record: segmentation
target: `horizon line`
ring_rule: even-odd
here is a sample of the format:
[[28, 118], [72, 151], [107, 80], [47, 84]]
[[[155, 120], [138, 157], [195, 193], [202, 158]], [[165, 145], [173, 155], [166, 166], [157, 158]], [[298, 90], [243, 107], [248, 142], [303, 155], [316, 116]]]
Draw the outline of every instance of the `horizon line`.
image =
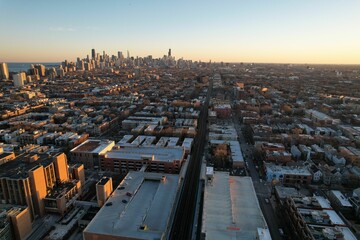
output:
[[[284, 65], [331, 65], [356, 66], [360, 66], [360, 63], [302, 63], [282, 62], [255, 62], [241, 61], [237, 62], [225, 61], [212, 61], [213, 60], [206, 61], [200, 60], [201, 62], [206, 63], [210, 63], [208, 62], [215, 63], [219, 63], [223, 62], [225, 64], [265, 64]], [[61, 60], [63, 61], [0, 61], [0, 63], [25, 63], [29, 64], [44, 63], [61, 63], [65, 61], [66, 60]], [[198, 62], [199, 60], [198, 60], [184, 59], [187, 61], [194, 61]], [[71, 62], [77, 62], [75, 61], [68, 61]]]

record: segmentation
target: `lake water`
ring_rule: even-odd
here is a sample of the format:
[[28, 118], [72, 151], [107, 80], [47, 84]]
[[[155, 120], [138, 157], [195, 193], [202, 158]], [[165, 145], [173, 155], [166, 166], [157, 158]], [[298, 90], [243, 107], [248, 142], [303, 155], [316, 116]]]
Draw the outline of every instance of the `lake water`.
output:
[[27, 71], [29, 69], [31, 64], [35, 65], [36, 64], [41, 64], [45, 66], [47, 68], [53, 67], [57, 67], [62, 63], [22, 63], [18, 62], [20, 63], [7, 63], [9, 71], [10, 72], [14, 72]]

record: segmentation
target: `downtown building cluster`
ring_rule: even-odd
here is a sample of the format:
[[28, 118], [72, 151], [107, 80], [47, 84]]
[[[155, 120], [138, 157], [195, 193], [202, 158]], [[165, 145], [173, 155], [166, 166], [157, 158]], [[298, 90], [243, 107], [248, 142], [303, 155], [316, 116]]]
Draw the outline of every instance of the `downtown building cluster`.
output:
[[[197, 131], [197, 118], [204, 98], [198, 95], [207, 87], [207, 81], [202, 75], [209, 70], [199, 64], [181, 60], [175, 61], [170, 49], [168, 55], [161, 59], [123, 57], [120, 53], [117, 58], [96, 55], [90, 61], [84, 60], [90, 68], [82, 69], [80, 60], [75, 64], [65, 61], [56, 69], [44, 69], [44, 76], [35, 70], [38, 65], [26, 72], [7, 75], [2, 82], [1, 119], [1, 168], [4, 178], [1, 190], [2, 202], [1, 208], [10, 213], [4, 219], [4, 227], [1, 232], [5, 239], [22, 239], [26, 236], [30, 239], [38, 239], [46, 236], [51, 239], [67, 238], [77, 229], [85, 228], [101, 207], [111, 205], [106, 203], [118, 184], [131, 184], [132, 177], [139, 172], [139, 181], [133, 183], [135, 189], [141, 188], [146, 193], [153, 182], [159, 181], [160, 187], [166, 183], [163, 192], [155, 193], [160, 202], [154, 205], [154, 212], [167, 205], [163, 222], [157, 230], [148, 228], [142, 234], [153, 234], [163, 238], [167, 234], [173, 218], [182, 179], [186, 168], [182, 167], [189, 158], [193, 141]], [[26, 209], [28, 217], [26, 225], [32, 227], [22, 230], [20, 238], [16, 234], [16, 225], [11, 223], [11, 209]], [[61, 164], [66, 167], [59, 170], [52, 156], [61, 156]], [[131, 195], [142, 202], [141, 194], [137, 195], [129, 189], [125, 192], [125, 196]], [[27, 79], [15, 85], [17, 74], [25, 75]], [[164, 197], [169, 188], [172, 193], [171, 201]], [[36, 181], [29, 176], [34, 170], [38, 176]], [[6, 175], [10, 170], [21, 175]], [[16, 182], [16, 197], [11, 195]], [[25, 180], [27, 188], [17, 184]], [[149, 226], [156, 223], [156, 217], [150, 221]], [[141, 230], [135, 229], [131, 235]], [[62, 177], [57, 176], [60, 170]]]
[[[100, 54], [93, 49], [87, 57], [60, 63], [58, 67], [47, 68], [43, 65], [35, 65], [25, 73], [9, 73], [5, 64], [1, 64], [0, 136], [0, 236], [6, 239], [66, 239], [70, 237], [77, 239], [169, 239], [177, 228], [174, 224], [178, 219], [187, 176], [194, 174], [191, 162], [196, 161], [201, 165], [195, 184], [199, 186], [195, 197], [188, 199], [196, 203], [193, 212], [193, 234], [200, 239], [276, 239], [280, 237], [291, 239], [355, 239], [358, 233], [360, 172], [358, 101], [360, 97], [357, 92], [359, 74], [355, 67], [319, 66], [207, 63], [177, 59], [169, 52], [161, 58], [124, 56], [121, 51], [116, 55]], [[205, 145], [204, 152], [197, 153], [200, 141]], [[313, 204], [299, 206], [300, 201]]]

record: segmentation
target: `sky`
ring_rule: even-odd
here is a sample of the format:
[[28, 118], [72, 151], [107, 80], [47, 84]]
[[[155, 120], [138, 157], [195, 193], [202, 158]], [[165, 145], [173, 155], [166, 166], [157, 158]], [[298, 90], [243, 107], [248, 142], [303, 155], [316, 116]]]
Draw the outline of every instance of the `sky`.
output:
[[360, 64], [360, 0], [300, 0], [191, 0], [64, 0], [60, 1], [42, 0], [0, 0], [0, 62], [59, 62], [64, 60], [75, 61], [77, 57], [84, 58], [93, 48], [98, 52], [117, 55], [117, 51], [122, 51], [125, 56], [128, 49], [131, 56], [144, 56], [163, 57], [171, 47], [173, 57], [206, 61], [280, 63], [359, 64]]

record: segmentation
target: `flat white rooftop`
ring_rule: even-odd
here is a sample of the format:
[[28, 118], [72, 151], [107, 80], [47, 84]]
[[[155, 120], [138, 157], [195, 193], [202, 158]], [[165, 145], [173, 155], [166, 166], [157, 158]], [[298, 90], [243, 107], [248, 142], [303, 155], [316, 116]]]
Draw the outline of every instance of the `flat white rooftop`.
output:
[[179, 161], [183, 160], [184, 154], [184, 149], [181, 147], [168, 147], [146, 146], [133, 146], [135, 147], [128, 146], [124, 146], [126, 147], [121, 147], [117, 149], [115, 148], [105, 154], [105, 158], [109, 158], [129, 160], [143, 160], [145, 155], [148, 159], [149, 155], [155, 161], [171, 162], [172, 161]]
[[191, 147], [193, 142], [193, 138], [186, 138], [183, 140], [182, 147], [184, 147], [185, 150], [191, 150]]
[[247, 177], [230, 176], [229, 173], [223, 172], [215, 172], [212, 183], [207, 183], [205, 187], [204, 199], [202, 232], [206, 235], [205, 239], [211, 239], [215, 240], [222, 239], [256, 239], [258, 232], [258, 228], [267, 228], [267, 224], [261, 211], [251, 178]]
[[284, 166], [276, 165], [272, 163], [265, 163], [265, 165], [267, 173], [274, 173], [278, 172], [283, 174], [296, 175], [302, 175], [311, 176], [311, 174], [307, 168], [306, 167], [302, 167]]
[[114, 141], [106, 140], [100, 140], [91, 139], [87, 140], [78, 146], [71, 150], [71, 152], [77, 152], [96, 153], [100, 153], [107, 148], [115, 145], [115, 143]]
[[323, 209], [332, 209], [332, 208], [328, 200], [325, 198], [321, 196], [314, 196], [314, 197], [318, 202]]
[[214, 171], [213, 167], [206, 167], [206, 175], [209, 176], [207, 175], [213, 176], [214, 172]]
[[258, 230], [258, 239], [261, 240], [270, 240], [272, 239], [270, 233], [269, 229], [265, 228], [267, 229], [261, 228], [256, 229]]
[[[162, 239], [167, 230], [169, 218], [174, 210], [175, 198], [178, 190], [179, 176], [177, 175], [143, 172], [130, 172], [114, 191], [105, 204], [86, 228], [83, 234], [85, 239], [113, 239], [117, 238], [128, 239]], [[164, 175], [165, 180], [161, 180]], [[128, 197], [127, 193], [132, 194]]]
[[334, 195], [340, 202], [343, 207], [349, 207], [351, 208], [352, 206], [348, 199], [339, 191], [337, 190], [331, 190], [331, 191]]

